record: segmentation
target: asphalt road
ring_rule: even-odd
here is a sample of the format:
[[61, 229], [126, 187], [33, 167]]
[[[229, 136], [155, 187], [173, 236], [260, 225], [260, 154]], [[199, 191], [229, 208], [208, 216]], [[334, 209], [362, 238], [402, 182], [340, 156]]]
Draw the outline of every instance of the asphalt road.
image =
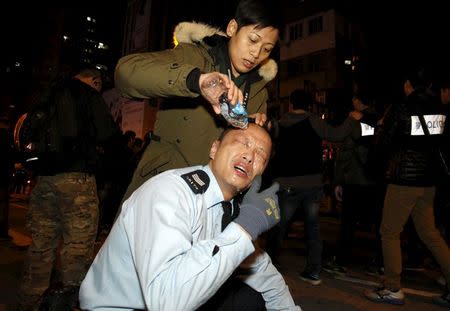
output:
[[[362, 294], [365, 289], [372, 287], [380, 281], [378, 277], [369, 276], [364, 273], [364, 267], [373, 254], [373, 249], [375, 234], [369, 230], [359, 230], [356, 241], [356, 245], [352, 255], [354, 262], [345, 277], [336, 277], [324, 271], [321, 276], [323, 281], [321, 285], [313, 286], [299, 279], [298, 273], [302, 271], [305, 263], [305, 248], [303, 226], [302, 220], [296, 220], [284, 244], [279, 260], [281, 265], [280, 270], [284, 276], [294, 298], [303, 310], [316, 310], [351, 311], [362, 310], [366, 311], [379, 310], [406, 310], [410, 311], [439, 310], [443, 309], [431, 303], [431, 297], [440, 294], [442, 289], [437, 283], [435, 279], [439, 276], [439, 272], [431, 260], [425, 263], [425, 271], [405, 271], [403, 279], [403, 285], [407, 295], [406, 305], [402, 307], [372, 303], [365, 299]], [[10, 241], [0, 241], [0, 311], [7, 310], [12, 306], [15, 298], [23, 260], [30, 241], [29, 233], [25, 227], [25, 216], [27, 208], [28, 195], [12, 195], [10, 202], [10, 229], [9, 234], [14, 238]], [[335, 245], [338, 234], [339, 222], [337, 218], [324, 215], [321, 219], [321, 229], [325, 253]]]

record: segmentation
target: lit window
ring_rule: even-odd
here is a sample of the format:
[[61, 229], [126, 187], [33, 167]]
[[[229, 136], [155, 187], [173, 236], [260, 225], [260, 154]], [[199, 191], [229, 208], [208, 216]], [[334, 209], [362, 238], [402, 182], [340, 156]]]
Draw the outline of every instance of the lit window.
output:
[[108, 45], [101, 42], [99, 42], [97, 47], [99, 48], [97, 49], [102, 49], [106, 50], [110, 48], [109, 47]]
[[65, 35], [63, 37], [64, 42], [65, 41], [66, 41], [70, 39], [69, 36]]
[[20, 67], [23, 65], [19, 62], [15, 62], [15, 67]]
[[344, 62], [345, 65], [351, 65], [352, 63], [352, 61], [348, 59], [347, 58]]
[[92, 18], [88, 16], [86, 19], [88, 20], [86, 21], [92, 21]]
[[107, 71], [108, 67], [106, 65], [100, 64], [96, 64], [96, 65], [95, 67], [100, 70]]

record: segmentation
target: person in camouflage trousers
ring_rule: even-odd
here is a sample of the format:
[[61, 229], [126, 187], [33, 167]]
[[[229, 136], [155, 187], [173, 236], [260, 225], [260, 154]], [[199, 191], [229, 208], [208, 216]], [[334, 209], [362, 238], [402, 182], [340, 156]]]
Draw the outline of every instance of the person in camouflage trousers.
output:
[[[64, 81], [54, 100], [67, 106], [72, 105], [77, 107], [75, 114], [70, 115], [78, 125], [75, 135], [70, 141], [64, 136], [66, 146], [70, 144], [71, 152], [64, 154], [64, 150], [51, 162], [42, 161], [37, 173], [37, 182], [30, 196], [27, 224], [31, 234], [32, 241], [25, 260], [18, 298], [18, 310], [70, 310], [77, 306], [79, 286], [85, 275], [93, 258], [99, 216], [98, 199], [95, 174], [98, 163], [98, 151], [107, 148], [105, 144], [118, 134], [119, 130], [105, 104], [100, 94], [102, 83], [101, 71], [93, 69], [85, 69], [71, 79]], [[63, 116], [60, 128], [64, 132], [64, 123], [68, 123], [68, 116]], [[58, 272], [52, 278], [52, 271]]]
[[24, 277], [20, 292], [24, 294], [22, 304], [30, 304], [40, 300], [42, 295], [49, 285], [52, 270], [56, 255], [55, 250], [60, 244], [61, 237], [63, 237], [63, 242], [60, 249], [61, 263], [60, 270], [62, 281], [69, 291], [72, 287], [78, 287], [82, 280], [93, 258], [99, 212], [95, 178], [85, 173], [74, 172], [58, 174], [53, 176], [40, 176], [36, 185], [30, 197], [29, 212], [27, 216], [27, 224], [32, 236], [32, 242], [29, 248], [24, 270]]

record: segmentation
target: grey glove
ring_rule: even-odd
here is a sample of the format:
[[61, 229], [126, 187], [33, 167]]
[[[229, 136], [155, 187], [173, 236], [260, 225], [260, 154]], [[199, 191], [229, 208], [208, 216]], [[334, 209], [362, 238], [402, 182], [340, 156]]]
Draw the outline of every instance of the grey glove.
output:
[[234, 221], [246, 230], [254, 240], [262, 233], [270, 229], [279, 221], [280, 217], [278, 202], [277, 192], [279, 189], [279, 184], [275, 183], [270, 187], [262, 192], [258, 192], [261, 186], [262, 179], [261, 176], [257, 176], [254, 180], [248, 192], [246, 193], [240, 206], [240, 212], [238, 217]]

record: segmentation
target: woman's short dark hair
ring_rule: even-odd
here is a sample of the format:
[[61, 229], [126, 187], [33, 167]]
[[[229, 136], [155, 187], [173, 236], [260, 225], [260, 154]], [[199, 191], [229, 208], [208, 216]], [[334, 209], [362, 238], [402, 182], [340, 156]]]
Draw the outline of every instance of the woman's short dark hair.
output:
[[255, 25], [260, 28], [272, 27], [278, 29], [281, 35], [283, 28], [282, 16], [280, 8], [280, 4], [276, 1], [270, 0], [241, 0], [238, 4], [234, 17], [237, 22], [239, 28], [250, 25]]

